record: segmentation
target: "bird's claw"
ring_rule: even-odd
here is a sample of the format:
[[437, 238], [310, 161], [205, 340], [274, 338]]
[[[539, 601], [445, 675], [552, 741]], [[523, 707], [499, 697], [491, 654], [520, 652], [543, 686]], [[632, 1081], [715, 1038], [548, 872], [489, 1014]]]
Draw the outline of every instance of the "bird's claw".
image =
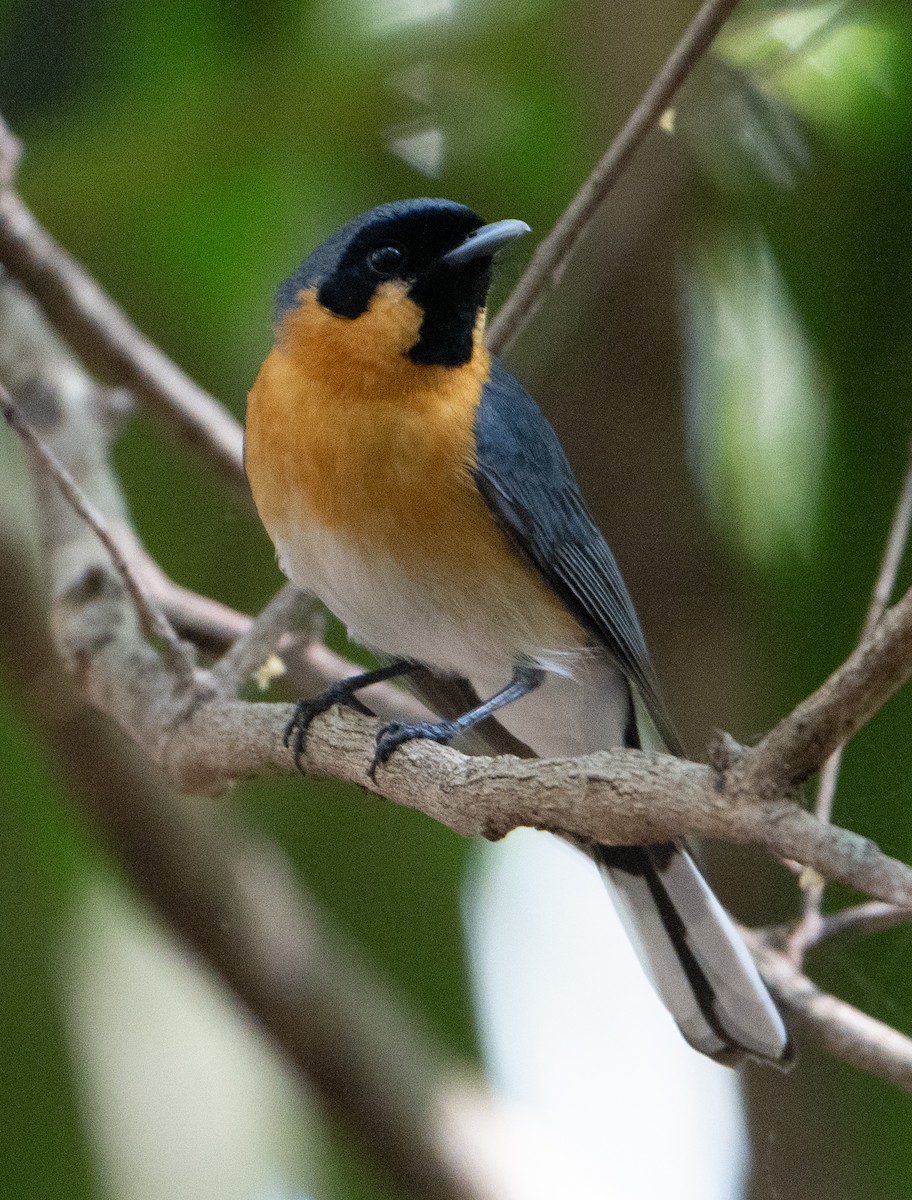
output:
[[381, 727], [377, 735], [374, 755], [368, 773], [369, 777], [374, 780], [379, 766], [384, 765], [399, 747], [412, 740], [429, 740], [444, 744], [457, 732], [449, 722], [434, 723], [425, 722], [416, 724], [391, 723]]
[[315, 718], [337, 705], [349, 707], [367, 716], [375, 715], [357, 696], [349, 681], [342, 680], [333, 684], [317, 697], [310, 699], [301, 699], [297, 702], [294, 712], [285, 729], [283, 737], [283, 745], [292, 750], [295, 766], [301, 773], [305, 773], [301, 763], [301, 759], [309, 729]]

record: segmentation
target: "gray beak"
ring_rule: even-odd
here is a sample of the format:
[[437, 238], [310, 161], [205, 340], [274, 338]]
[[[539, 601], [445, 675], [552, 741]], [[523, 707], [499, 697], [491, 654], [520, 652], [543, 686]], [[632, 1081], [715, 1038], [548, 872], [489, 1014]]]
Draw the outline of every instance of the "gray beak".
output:
[[503, 245], [516, 238], [531, 232], [530, 226], [521, 220], [508, 219], [482, 226], [472, 233], [459, 245], [443, 256], [440, 261], [448, 266], [457, 267], [476, 259], [491, 256]]

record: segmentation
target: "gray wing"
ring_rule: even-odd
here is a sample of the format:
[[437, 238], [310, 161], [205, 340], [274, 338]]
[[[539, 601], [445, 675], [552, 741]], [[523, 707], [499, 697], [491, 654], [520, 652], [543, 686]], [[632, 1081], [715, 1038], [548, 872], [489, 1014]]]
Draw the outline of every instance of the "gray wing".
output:
[[550, 424], [530, 396], [498, 360], [493, 359], [490, 380], [485, 384], [476, 418], [476, 462], [474, 470], [476, 485], [501, 527], [636, 688], [660, 737], [671, 752], [681, 753], [681, 745], [666, 710], [634, 607], [613, 554], [589, 513], [565, 455]]
[[[628, 677], [669, 751], [681, 753], [680, 743], [668, 717], [633, 605], [613, 556], [586, 507], [557, 437], [532, 399], [499, 363], [495, 361], [477, 413], [475, 482], [503, 530]], [[785, 1027], [733, 923], [719, 904], [684, 846], [672, 843], [647, 847], [590, 847], [616, 897], [635, 945], [660, 996], [692, 1046], [720, 1062], [736, 1064], [746, 1056], [787, 1063], [791, 1052]], [[474, 693], [469, 683], [430, 676], [411, 680], [432, 708], [452, 716], [473, 706]], [[499, 728], [494, 723], [481, 733], [489, 749], [499, 752], [490, 739]]]

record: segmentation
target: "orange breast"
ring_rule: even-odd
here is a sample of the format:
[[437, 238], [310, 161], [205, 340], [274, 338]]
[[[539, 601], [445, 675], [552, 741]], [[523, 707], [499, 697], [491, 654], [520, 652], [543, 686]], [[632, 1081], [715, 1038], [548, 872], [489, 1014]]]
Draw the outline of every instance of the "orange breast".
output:
[[312, 522], [348, 540], [365, 553], [388, 555], [406, 575], [462, 592], [463, 607], [469, 594], [497, 596], [501, 605], [523, 610], [523, 624], [540, 628], [543, 646], [579, 642], [579, 628], [498, 528], [472, 480], [475, 415], [489, 367], [480, 320], [472, 360], [461, 369], [413, 364], [402, 352], [417, 341], [421, 314], [399, 285], [381, 286], [368, 312], [351, 321], [323, 310], [311, 292], [288, 317], [278, 344], [264, 364], [249, 396], [245, 451], [246, 469], [258, 510], [273, 538], [299, 523]]

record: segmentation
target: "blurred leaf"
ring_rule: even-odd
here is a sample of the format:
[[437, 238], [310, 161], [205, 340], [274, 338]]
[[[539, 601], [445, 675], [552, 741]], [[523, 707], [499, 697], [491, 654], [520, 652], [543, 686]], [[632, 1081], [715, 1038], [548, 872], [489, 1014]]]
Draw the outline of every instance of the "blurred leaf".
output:
[[880, 137], [893, 122], [892, 112], [900, 99], [901, 62], [908, 54], [909, 21], [872, 6], [855, 3], [851, 0], [827, 0], [823, 3], [790, 5], [730, 23], [714, 49], [773, 96], [786, 103], [830, 136], [852, 143]]
[[758, 230], [748, 233], [716, 230], [695, 254], [685, 282], [689, 351], [686, 363], [689, 442], [704, 494], [716, 524], [760, 566], [786, 545], [807, 556], [812, 548], [827, 441], [828, 407], [825, 381], [768, 245]]

